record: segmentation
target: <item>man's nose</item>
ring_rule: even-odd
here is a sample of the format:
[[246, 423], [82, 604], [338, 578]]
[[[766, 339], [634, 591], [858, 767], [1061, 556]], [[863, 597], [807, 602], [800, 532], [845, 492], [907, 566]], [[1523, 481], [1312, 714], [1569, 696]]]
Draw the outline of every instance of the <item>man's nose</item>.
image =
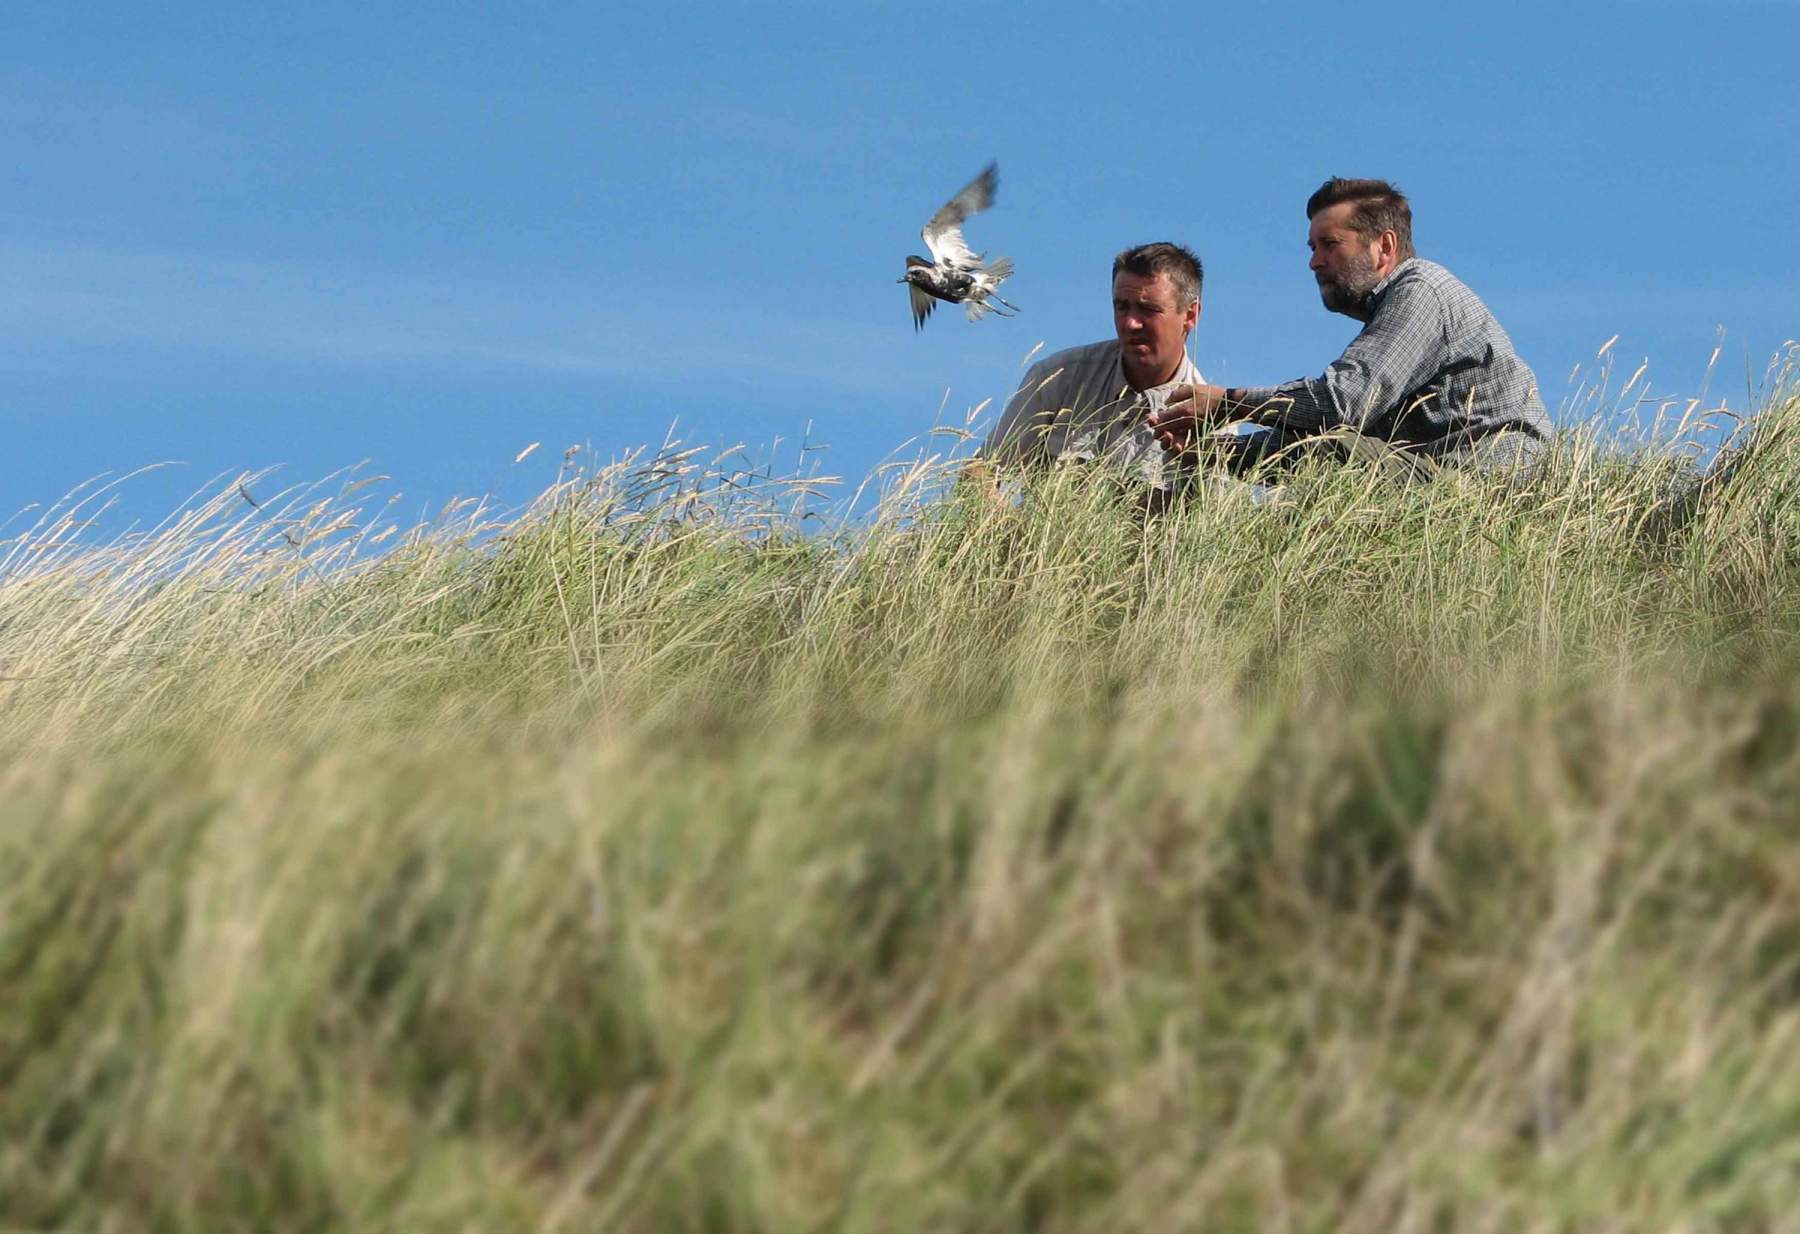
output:
[[1316, 272], [1323, 268], [1323, 257], [1322, 253], [1318, 251], [1314, 251], [1309, 258], [1309, 269]]

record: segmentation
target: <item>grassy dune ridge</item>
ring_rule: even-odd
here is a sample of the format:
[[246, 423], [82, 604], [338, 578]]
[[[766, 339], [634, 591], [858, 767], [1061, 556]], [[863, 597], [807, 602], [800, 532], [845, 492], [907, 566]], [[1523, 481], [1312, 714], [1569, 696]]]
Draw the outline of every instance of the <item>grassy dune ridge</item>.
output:
[[947, 487], [933, 464], [893, 472], [871, 520], [807, 535], [795, 486], [674, 451], [566, 479], [506, 525], [449, 520], [383, 545], [367, 491], [254, 510], [234, 487], [132, 542], [83, 548], [72, 514], [12, 541], [0, 582], [0, 1225], [95, 1230], [1800, 1230], [1800, 704], [1800, 398], [1766, 408], [1743, 466], [1685, 520], [1674, 457], [1612, 454], [1573, 436], [1531, 485], [1458, 477], [1404, 490], [1360, 470], [1303, 474], [1274, 508], [1207, 493], [1148, 522], [1091, 475], [1043, 477], [1007, 505]]

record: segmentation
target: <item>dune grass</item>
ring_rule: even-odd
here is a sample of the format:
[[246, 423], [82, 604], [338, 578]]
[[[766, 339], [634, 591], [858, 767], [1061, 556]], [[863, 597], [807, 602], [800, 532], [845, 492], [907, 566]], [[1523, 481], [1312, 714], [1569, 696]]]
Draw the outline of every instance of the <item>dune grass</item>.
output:
[[1167, 1231], [1790, 1231], [1800, 1229], [1800, 489], [1800, 398], [1766, 408], [1742, 466], [1684, 518], [1677, 462], [1570, 438], [1531, 484], [1462, 477], [1401, 489], [1357, 469], [1302, 474], [1271, 507], [1208, 492], [1149, 520], [1091, 475], [1045, 476], [998, 503], [926, 464], [889, 473], [872, 517], [814, 532], [794, 485], [673, 451], [562, 480], [523, 516], [493, 525], [470, 511], [389, 539], [366, 491], [251, 505], [235, 484], [147, 535], [87, 548], [70, 511], [12, 539], [0, 585], [0, 1226], [78, 1230]]

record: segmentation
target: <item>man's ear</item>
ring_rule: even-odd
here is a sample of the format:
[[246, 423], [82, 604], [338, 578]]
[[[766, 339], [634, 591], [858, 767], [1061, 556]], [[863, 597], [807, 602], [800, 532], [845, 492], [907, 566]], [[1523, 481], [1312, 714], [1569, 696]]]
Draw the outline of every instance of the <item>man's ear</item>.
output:
[[1377, 239], [1377, 254], [1378, 266], [1384, 273], [1389, 272], [1398, 264], [1398, 235], [1393, 229], [1381, 231]]
[[1189, 306], [1186, 314], [1185, 329], [1190, 332], [1195, 328], [1202, 309], [1202, 300], [1198, 295]]

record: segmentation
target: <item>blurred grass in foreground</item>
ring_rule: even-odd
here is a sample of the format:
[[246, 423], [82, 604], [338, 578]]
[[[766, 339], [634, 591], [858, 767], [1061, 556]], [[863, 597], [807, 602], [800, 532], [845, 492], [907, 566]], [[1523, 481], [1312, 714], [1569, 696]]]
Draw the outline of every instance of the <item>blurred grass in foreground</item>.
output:
[[83, 548], [72, 513], [12, 540], [0, 592], [0, 1223], [37, 1230], [1590, 1230], [1800, 1230], [1800, 642], [1800, 399], [1766, 409], [1742, 467], [1683, 523], [1672, 455], [1612, 455], [1577, 435], [1529, 486], [1461, 477], [1403, 490], [1357, 470], [1305, 474], [1276, 508], [1205, 494], [1147, 524], [1091, 476], [1046, 477], [1007, 506], [944, 490], [941, 466], [894, 472], [869, 522], [802, 535], [793, 487], [670, 452], [564, 480], [514, 522], [446, 521], [369, 556], [377, 530], [355, 495], [253, 511], [235, 486], [141, 538]]

